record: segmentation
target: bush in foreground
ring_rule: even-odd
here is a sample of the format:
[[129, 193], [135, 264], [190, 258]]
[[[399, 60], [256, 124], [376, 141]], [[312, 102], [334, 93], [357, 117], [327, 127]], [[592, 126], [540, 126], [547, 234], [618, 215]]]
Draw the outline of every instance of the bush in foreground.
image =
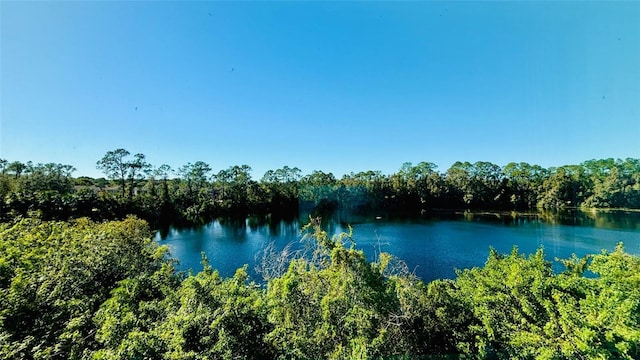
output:
[[356, 247], [351, 233], [329, 237], [316, 220], [306, 227], [310, 250], [290, 261], [289, 266], [270, 278], [265, 287], [249, 281], [245, 266], [225, 280], [204, 261], [204, 270], [196, 274], [177, 273], [165, 247], [156, 245], [145, 222], [131, 217], [123, 221], [98, 223], [83, 219], [66, 223], [26, 219], [0, 226], [0, 357], [10, 359], [163, 359], [416, 358], [434, 356], [438, 358], [595, 359], [632, 359], [640, 357], [640, 258], [625, 253], [621, 245], [614, 252], [564, 260], [567, 270], [555, 275], [541, 250], [527, 257], [514, 250], [509, 254], [499, 254], [492, 250], [484, 267], [460, 271], [456, 280], [439, 280], [426, 284], [402, 269], [402, 263], [388, 254], [380, 253], [372, 263]]

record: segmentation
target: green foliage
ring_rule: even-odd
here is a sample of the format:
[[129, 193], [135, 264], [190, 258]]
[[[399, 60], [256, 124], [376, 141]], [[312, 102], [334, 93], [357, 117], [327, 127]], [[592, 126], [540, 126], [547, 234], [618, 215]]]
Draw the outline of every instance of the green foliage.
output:
[[321, 231], [318, 223], [314, 223], [311, 237], [319, 244], [311, 261], [303, 258], [292, 261], [287, 272], [282, 276], [269, 282], [266, 298], [270, 310], [268, 319], [274, 326], [274, 330], [267, 335], [267, 340], [280, 350], [280, 356], [284, 358], [358, 358], [362, 359], [382, 355], [389, 344], [387, 331], [392, 311], [399, 306], [393, 288], [384, 277], [380, 263], [367, 263], [363, 253], [353, 248], [345, 248], [343, 242], [348, 236], [339, 236], [329, 239], [325, 231]]
[[544, 260], [544, 255], [541, 250], [527, 259], [514, 248], [510, 255], [504, 256], [492, 250], [484, 267], [459, 272], [456, 283], [459, 288], [458, 298], [473, 310], [474, 316], [480, 322], [468, 328], [476, 340], [469, 347], [483, 356], [496, 352], [505, 354], [510, 358], [528, 358], [536, 355], [535, 348], [544, 348], [549, 346], [544, 335], [544, 326], [548, 320], [545, 310], [548, 306], [548, 298], [551, 291], [552, 272], [550, 264]]
[[133, 214], [150, 222], [154, 228], [164, 224], [190, 225], [206, 223], [218, 216], [274, 215], [281, 217], [297, 216], [300, 208], [322, 216], [337, 210], [369, 213], [373, 211], [393, 215], [412, 215], [439, 209], [501, 210], [529, 210], [535, 208], [551, 211], [576, 208], [640, 208], [640, 159], [618, 159], [590, 160], [580, 164], [547, 169], [525, 163], [510, 163], [503, 167], [489, 162], [456, 162], [442, 174], [432, 162], [404, 163], [396, 173], [387, 175], [373, 170], [347, 174], [338, 180], [331, 174], [319, 170], [303, 177], [299, 168], [286, 166], [275, 170], [268, 170], [258, 182], [252, 179], [250, 165], [232, 166], [211, 175], [212, 169], [206, 162], [187, 163], [174, 173], [167, 164], [154, 169], [143, 154], [133, 154], [124, 149], [116, 149], [106, 153], [96, 166], [112, 181], [82, 177], [74, 179], [70, 176], [75, 169], [70, 165], [21, 163], [0, 159], [0, 221], [8, 221], [20, 216], [38, 216], [46, 220], [64, 220], [81, 217], [89, 217], [95, 220], [115, 220]]
[[371, 263], [356, 246], [351, 232], [329, 237], [316, 218], [305, 228], [308, 251], [291, 260], [286, 272], [269, 277], [266, 287], [250, 282], [246, 266], [225, 280], [203, 260], [204, 270], [196, 274], [177, 274], [172, 260], [167, 258], [167, 249], [154, 243], [146, 222], [131, 217], [122, 221], [98, 223], [86, 219], [64, 222], [24, 219], [0, 226], [0, 359], [155, 359], [424, 358], [533, 359], [640, 359], [640, 259], [625, 252], [621, 244], [615, 251], [563, 260], [567, 271], [555, 274], [542, 249], [527, 257], [515, 249], [508, 255], [491, 250], [484, 267], [459, 271], [456, 280], [438, 280], [425, 284], [407, 272], [402, 262], [383, 252]]
[[273, 357], [273, 350], [263, 344], [262, 337], [268, 330], [261, 290], [247, 282], [246, 267], [238, 270], [233, 278], [223, 279], [206, 265], [204, 271], [176, 283], [174, 276], [166, 266], [151, 276], [125, 280], [112, 293], [112, 297], [103, 304], [95, 319], [98, 325], [97, 340], [105, 347], [92, 355], [96, 359], [166, 358], [171, 359], [214, 359], [251, 358], [260, 359]]
[[93, 318], [96, 311], [107, 298], [118, 281], [154, 271], [160, 268], [166, 250], [150, 240], [150, 233], [145, 222], [132, 218], [119, 222], [97, 224], [84, 219], [71, 223], [47, 222], [31, 219], [25, 219], [11, 225], [7, 224], [0, 227], [0, 302], [3, 306], [0, 310], [0, 353], [4, 358], [62, 359], [79, 358], [95, 347]]
[[585, 200], [582, 206], [596, 208], [608, 208], [619, 207], [638, 208], [640, 205], [640, 161], [633, 159], [619, 160], [608, 159], [604, 160], [591, 160], [582, 164], [587, 169], [592, 185], [591, 195]]
[[[558, 285], [563, 292], [554, 294], [561, 322], [564, 345], [561, 349], [566, 358], [575, 358], [579, 357], [631, 359], [640, 357], [640, 259], [625, 252], [620, 244], [613, 253], [604, 252], [591, 257], [586, 269], [594, 273], [598, 278], [589, 279], [569, 273], [558, 276]], [[567, 302], [557, 300], [567, 298], [567, 293], [582, 295]]]
[[266, 296], [268, 307], [268, 319], [274, 329], [264, 338], [278, 351], [278, 358], [309, 358], [356, 359], [413, 356], [432, 354], [456, 354], [456, 342], [465, 336], [463, 330], [473, 320], [471, 312], [463, 310], [454, 300], [454, 286], [452, 282], [437, 282], [426, 286], [419, 280], [409, 274], [390, 254], [380, 253], [378, 261], [368, 262], [362, 252], [356, 249], [351, 234], [340, 234], [330, 238], [320, 227], [319, 221], [315, 220], [306, 226], [307, 236], [316, 246], [311, 254], [292, 261], [286, 273], [269, 281]]
[[[640, 259], [625, 253], [620, 245], [612, 254], [604, 253], [582, 259], [575, 258], [565, 261], [567, 272], [554, 276], [541, 250], [527, 259], [515, 249], [510, 255], [504, 256], [492, 251], [484, 267], [464, 271], [459, 274], [456, 283], [459, 288], [458, 299], [471, 309], [479, 323], [468, 328], [475, 340], [469, 348], [459, 347], [467, 353], [478, 353], [480, 358], [491, 357], [514, 359], [635, 359], [640, 355]], [[597, 276], [589, 279], [582, 274], [589, 270]]]
[[253, 284], [247, 282], [246, 267], [238, 269], [234, 277], [224, 280], [206, 265], [204, 271], [185, 279], [175, 295], [176, 302], [172, 306], [163, 325], [159, 328], [163, 333], [163, 337], [169, 344], [168, 358], [214, 359], [230, 359], [234, 358], [253, 359], [269, 358], [273, 356], [273, 350], [264, 344], [263, 337], [269, 328], [266, 318], [265, 306], [262, 292]]
[[99, 359], [116, 359], [157, 358], [168, 349], [168, 345], [159, 335], [155, 333], [155, 329], [165, 317], [170, 297], [180, 283], [170, 263], [166, 263], [152, 274], [144, 273], [132, 278], [128, 278], [119, 282], [117, 287], [111, 293], [111, 297], [103, 303], [94, 317], [94, 322], [97, 326], [96, 340], [105, 347], [97, 352], [92, 357]]
[[569, 166], [567, 167], [561, 167], [550, 171], [550, 176], [544, 180], [541, 186], [542, 190], [539, 195], [539, 201], [537, 206], [541, 208], [563, 209], [569, 207], [576, 207], [580, 205], [585, 197], [585, 192], [588, 188], [583, 168]]

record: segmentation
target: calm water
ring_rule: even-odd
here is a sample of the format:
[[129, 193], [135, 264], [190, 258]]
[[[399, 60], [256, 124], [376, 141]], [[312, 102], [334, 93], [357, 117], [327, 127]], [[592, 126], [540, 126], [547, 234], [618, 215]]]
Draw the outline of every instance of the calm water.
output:
[[[603, 249], [612, 251], [618, 242], [623, 242], [627, 252], [640, 255], [640, 213], [628, 213], [620, 212], [600, 214], [568, 213], [561, 216], [540, 215], [520, 216], [488, 214], [484, 215], [460, 213], [399, 220], [372, 217], [364, 218], [346, 216], [325, 221], [324, 226], [329, 233], [347, 232], [351, 223], [357, 248], [362, 249], [370, 260], [381, 250], [392, 254], [405, 261], [410, 270], [426, 281], [441, 278], [455, 278], [454, 270], [484, 265], [490, 246], [504, 253], [510, 252], [514, 244], [521, 251], [528, 254], [543, 246], [548, 260], [570, 257], [573, 252], [579, 256], [599, 252]], [[211, 265], [224, 276], [231, 276], [238, 267], [248, 263], [251, 275], [256, 281], [261, 279], [254, 269], [266, 245], [272, 243], [278, 251], [290, 244], [292, 248], [301, 248], [300, 229], [303, 224], [300, 220], [272, 220], [268, 218], [249, 218], [245, 220], [218, 219], [203, 227], [194, 229], [170, 229], [168, 233], [155, 236], [158, 242], [169, 246], [171, 255], [179, 260], [179, 268], [183, 270], [192, 269], [197, 272], [201, 270], [201, 253], [205, 253]], [[559, 271], [563, 268], [557, 263], [553, 266]]]

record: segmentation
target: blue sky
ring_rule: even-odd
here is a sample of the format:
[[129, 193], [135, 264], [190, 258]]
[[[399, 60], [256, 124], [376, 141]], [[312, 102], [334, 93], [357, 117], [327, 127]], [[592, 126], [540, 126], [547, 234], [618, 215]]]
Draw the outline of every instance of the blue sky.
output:
[[122, 147], [133, 153], [144, 153], [153, 165], [168, 164], [175, 168], [202, 159], [216, 171], [233, 165], [250, 164], [254, 178], [259, 179], [266, 170], [295, 165], [308, 174], [315, 169], [341, 174], [366, 170], [397, 171], [403, 162], [432, 161], [443, 171], [456, 161], [490, 161], [500, 165], [523, 161], [548, 167], [579, 163], [594, 158], [640, 158], [640, 2], [76, 2], [0, 2], [0, 159], [71, 164], [78, 169], [75, 175], [102, 176], [94, 165], [107, 151]]

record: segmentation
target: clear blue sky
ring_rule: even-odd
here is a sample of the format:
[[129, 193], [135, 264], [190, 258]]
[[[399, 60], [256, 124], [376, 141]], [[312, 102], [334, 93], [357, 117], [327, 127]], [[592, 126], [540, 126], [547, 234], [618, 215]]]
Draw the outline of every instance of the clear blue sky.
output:
[[640, 158], [640, 2], [311, 2], [1, 2], [0, 159], [71, 164], [79, 170], [74, 175], [102, 176], [94, 165], [107, 151], [119, 148], [146, 155], [149, 162], [157, 166], [166, 163], [175, 168], [200, 160], [210, 163], [215, 172], [232, 165], [250, 164], [257, 180], [269, 169], [298, 165], [305, 174], [317, 169], [341, 174], [365, 170], [397, 171], [403, 162], [434, 161], [443, 172], [455, 161], [490, 161], [499, 165], [523, 161], [548, 167], [579, 163], [594, 158]]

